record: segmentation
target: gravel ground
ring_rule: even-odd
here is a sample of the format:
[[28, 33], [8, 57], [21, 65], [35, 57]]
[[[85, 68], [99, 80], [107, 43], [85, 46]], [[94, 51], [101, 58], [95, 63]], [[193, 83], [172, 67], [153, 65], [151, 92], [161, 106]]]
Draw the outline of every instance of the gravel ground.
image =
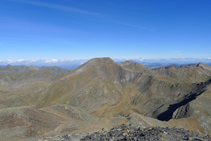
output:
[[123, 125], [113, 128], [109, 131], [105, 131], [103, 128], [102, 131], [92, 133], [84, 134], [74, 134], [68, 135], [70, 134], [63, 135], [59, 135], [52, 137], [48, 137], [41, 139], [35, 140], [38, 141], [98, 141], [102, 140], [109, 141], [118, 141], [122, 140], [129, 141], [211, 141], [211, 137], [209, 135], [203, 136], [200, 135], [195, 132], [179, 128], [160, 127], [146, 128], [142, 130], [138, 128], [131, 126], [127, 126], [123, 124]]

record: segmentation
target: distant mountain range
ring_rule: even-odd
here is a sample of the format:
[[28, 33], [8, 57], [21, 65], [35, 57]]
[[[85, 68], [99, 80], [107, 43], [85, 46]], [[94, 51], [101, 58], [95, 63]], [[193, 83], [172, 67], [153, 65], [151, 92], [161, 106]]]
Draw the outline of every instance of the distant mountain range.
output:
[[[47, 60], [28, 60], [20, 59], [20, 60], [13, 61], [15, 60], [6, 60], [4, 61], [0, 60], [0, 66], [5, 66], [9, 64], [13, 66], [18, 65], [26, 65], [28, 66], [32, 65], [41, 67], [44, 66], [57, 66], [62, 68], [71, 69], [75, 69], [81, 65], [89, 60], [89, 59], [68, 60], [51, 59]], [[169, 60], [161, 59], [156, 60], [150, 59], [113, 59], [115, 62], [119, 64], [119, 63], [127, 61], [127, 60], [132, 62], [137, 63], [143, 64], [146, 68], [156, 67], [172, 65], [173, 64], [177, 65], [190, 64], [196, 64], [200, 62], [203, 62], [208, 65], [211, 65], [211, 60], [209, 59], [188, 59], [177, 58]]]
[[47, 66], [39, 67], [31, 65], [30, 66], [22, 65], [14, 65], [16, 66], [6, 65], [8, 66], [6, 66], [1, 67], [0, 65], [0, 71], [2, 70], [6, 71], [10, 71], [23, 72], [30, 70], [40, 70], [47, 69], [52, 71], [57, 74], [65, 73], [73, 71], [70, 69], [66, 69], [56, 66]]
[[183, 128], [187, 130], [197, 131], [200, 134], [211, 134], [211, 66], [202, 63], [186, 65], [175, 65], [156, 67], [149, 69], [142, 64], [132, 61], [127, 60], [118, 64], [110, 58], [94, 58], [84, 63], [74, 70], [70, 70], [58, 67], [43, 67], [19, 65], [12, 66], [0, 67], [0, 140], [32, 140], [44, 136], [71, 134], [76, 133], [88, 133], [96, 131], [100, 131], [109, 130], [116, 126], [125, 124], [137, 127], [141, 129], [156, 126]]
[[[48, 67], [56, 66], [67, 69], [75, 69], [84, 63], [85, 63], [89, 60], [88, 59], [74, 60], [60, 60], [52, 59], [50, 60], [34, 60], [30, 61], [28, 60], [10, 61], [4, 61], [0, 62], [0, 66], [3, 67], [7, 66], [7, 64], [9, 64], [13, 66], [25, 65], [28, 66], [36, 66], [40, 67], [45, 66], [50, 66]], [[147, 62], [139, 59], [114, 59], [114, 61], [118, 64], [122, 62], [129, 61], [136, 63], [139, 63], [143, 65], [147, 68], [162, 67], [162, 66], [177, 65], [195, 64], [199, 63], [200, 62], [192, 63], [184, 63], [186, 64], [179, 62], [175, 63], [171, 62], [166, 62], [160, 61], [155, 62], [155, 61], [156, 60]], [[211, 62], [205, 62], [205, 64], [210, 65], [211, 65]]]

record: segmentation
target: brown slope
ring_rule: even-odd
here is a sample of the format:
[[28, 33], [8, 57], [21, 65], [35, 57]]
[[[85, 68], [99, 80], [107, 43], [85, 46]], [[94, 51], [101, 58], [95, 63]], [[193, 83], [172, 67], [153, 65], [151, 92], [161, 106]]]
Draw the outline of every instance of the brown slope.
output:
[[[90, 112], [92, 111], [95, 116], [101, 117], [107, 115], [113, 116], [128, 111], [124, 109], [128, 109], [129, 110], [138, 108], [139, 113], [143, 114], [147, 114], [149, 116], [156, 117], [149, 113], [159, 107], [163, 103], [175, 103], [171, 101], [172, 97], [175, 101], [178, 101], [174, 98], [179, 95], [179, 98], [185, 97], [192, 90], [195, 85], [191, 84], [185, 84], [185, 85], [176, 79], [165, 76], [159, 76], [159, 73], [154, 76], [152, 75], [143, 75], [139, 73], [130, 71], [123, 68], [119, 66], [112, 60], [108, 58], [97, 58], [89, 61], [74, 71], [68, 76], [64, 82], [60, 81], [54, 84], [49, 90], [43, 100], [46, 103], [38, 103], [38, 106], [44, 107], [50, 105], [52, 105], [58, 102], [63, 103], [67, 103], [74, 106], [78, 106], [85, 109]], [[199, 72], [201, 68], [190, 68]], [[137, 107], [147, 107], [145, 108], [139, 108]], [[185, 72], [190, 70], [186, 69]], [[193, 75], [197, 75], [197, 73]], [[146, 108], [151, 107], [153, 108]]]
[[[66, 77], [58, 81], [50, 87], [48, 91], [46, 92], [46, 96], [36, 105], [39, 107], [45, 107], [54, 104], [58, 102], [62, 103], [66, 103], [83, 108], [87, 109], [88, 111], [92, 111], [92, 110], [105, 104], [115, 104], [121, 96], [125, 94], [125, 92], [123, 88], [127, 86], [131, 82], [132, 82], [135, 77], [138, 76], [138, 73], [134, 72], [127, 71], [120, 66], [115, 63], [114, 61], [109, 58], [97, 58], [89, 61], [78, 68], [71, 73]], [[46, 102], [42, 104], [42, 101]]]
[[0, 72], [0, 108], [12, 107], [23, 106], [28, 106], [32, 104], [31, 101], [34, 96], [41, 91], [46, 88], [57, 79], [63, 77], [64, 74], [58, 75], [53, 72], [52, 71], [47, 69], [42, 69], [44, 70], [30, 70], [22, 72], [18, 71], [14, 72], [13, 70], [1, 71]]
[[0, 131], [0, 139], [3, 140], [21, 140], [25, 139], [29, 137], [38, 136], [41, 134], [44, 134], [52, 130], [57, 127], [60, 123], [60, 122], [64, 122], [65, 120], [58, 116], [41, 110], [35, 109], [28, 107], [19, 107], [17, 108], [9, 108], [1, 109], [0, 112], [0, 122], [1, 126]]
[[26, 106], [22, 107], [10, 108], [6, 108], [0, 109], [0, 125], [1, 123], [0, 132], [0, 140], [22, 140], [40, 136], [54, 134], [59, 134], [68, 132], [69, 133], [73, 131], [74, 130], [83, 130], [83, 125], [90, 124], [86, 121], [88, 117], [82, 113], [81, 113], [79, 109], [66, 105], [55, 105], [52, 107], [47, 108], [49, 109], [38, 109], [31, 107]]

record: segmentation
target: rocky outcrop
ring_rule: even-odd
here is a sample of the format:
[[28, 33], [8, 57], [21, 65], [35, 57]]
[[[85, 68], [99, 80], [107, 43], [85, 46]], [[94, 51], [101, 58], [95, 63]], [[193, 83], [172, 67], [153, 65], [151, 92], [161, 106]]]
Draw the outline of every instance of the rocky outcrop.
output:
[[186, 141], [188, 140], [193, 141], [198, 140], [196, 141], [210, 140], [211, 138], [208, 136], [202, 137], [204, 136], [199, 135], [196, 133], [184, 129], [172, 128], [167, 128], [169, 127], [164, 128], [160, 127], [148, 128], [141, 130], [140, 129], [140, 128], [129, 127], [122, 125], [122, 126], [111, 129], [109, 132], [105, 132], [101, 133], [97, 132], [91, 134], [81, 139], [82, 141], [101, 140], [111, 140], [115, 141], [120, 140], [128, 140], [138, 141], [136, 140], [145, 141], [159, 141], [163, 140], [172, 141]]
[[187, 104], [176, 109], [173, 113], [172, 118], [175, 119], [186, 118], [192, 115], [193, 111], [194, 110], [190, 107], [190, 103], [187, 103]]
[[111, 131], [105, 131], [103, 128], [101, 132], [96, 132], [88, 134], [81, 134], [75, 135], [77, 134], [70, 135], [66, 134], [66, 135], [51, 137], [47, 137], [43, 139], [39, 139], [41, 140], [62, 141], [73, 141], [71, 140], [80, 141], [100, 141], [98, 140], [104, 141], [102, 140], [111, 141], [109, 140], [116, 141], [124, 140], [127, 141], [163, 141], [161, 140], [170, 141], [210, 141], [211, 139], [209, 135], [205, 136], [200, 135], [195, 132], [179, 128], [158, 127], [146, 128], [142, 130], [138, 128], [132, 126], [128, 126], [122, 125], [121, 126], [115, 127], [110, 130]]
[[198, 64], [197, 63], [197, 67], [202, 68], [204, 70], [206, 70], [211, 71], [211, 66], [209, 66], [201, 62]]

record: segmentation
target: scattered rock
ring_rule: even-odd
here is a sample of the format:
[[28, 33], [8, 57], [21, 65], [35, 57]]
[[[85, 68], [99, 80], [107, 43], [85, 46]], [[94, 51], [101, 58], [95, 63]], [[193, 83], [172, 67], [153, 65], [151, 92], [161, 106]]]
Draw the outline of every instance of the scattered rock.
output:
[[113, 128], [108, 132], [95, 132], [86, 136], [81, 139], [81, 141], [89, 141], [106, 140], [111, 141], [109, 140], [117, 141], [121, 140], [140, 141], [162, 141], [160, 140], [167, 141], [189, 141], [187, 140], [194, 141], [202, 141], [206, 140], [200, 135], [194, 132], [183, 129], [175, 128], [162, 127], [146, 128], [142, 130], [139, 129], [141, 128], [129, 127], [124, 126], [126, 125], [123, 125]]

